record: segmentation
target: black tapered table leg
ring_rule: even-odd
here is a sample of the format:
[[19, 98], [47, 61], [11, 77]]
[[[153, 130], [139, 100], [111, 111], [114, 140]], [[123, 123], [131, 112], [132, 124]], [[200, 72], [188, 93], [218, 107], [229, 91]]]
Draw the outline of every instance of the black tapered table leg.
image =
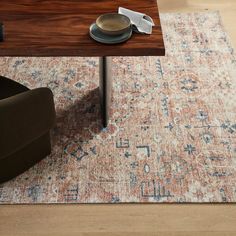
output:
[[112, 75], [111, 77], [112, 72], [111, 67], [111, 63], [112, 59], [109, 57], [102, 57], [99, 59], [99, 63], [100, 81], [99, 87], [100, 95], [101, 109], [102, 117], [102, 121], [103, 127], [107, 127], [109, 120], [109, 112], [111, 103], [112, 83]]

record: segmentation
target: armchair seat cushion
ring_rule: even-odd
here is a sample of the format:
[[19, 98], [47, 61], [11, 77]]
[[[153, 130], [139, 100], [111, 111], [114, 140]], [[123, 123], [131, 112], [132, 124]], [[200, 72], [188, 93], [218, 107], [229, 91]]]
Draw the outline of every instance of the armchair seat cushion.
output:
[[[50, 138], [47, 138], [46, 142], [42, 142], [42, 137], [50, 136], [49, 132], [55, 122], [55, 110], [52, 91], [48, 88], [38, 88], [31, 90], [24, 86], [16, 82], [4, 77], [0, 77], [0, 153], [0, 169], [0, 181], [13, 177], [24, 169], [29, 167], [29, 163], [31, 164], [45, 157], [45, 153], [49, 154], [51, 149], [49, 151], [50, 143]], [[13, 172], [9, 170], [9, 163], [16, 169]], [[23, 165], [19, 165], [18, 155], [22, 160], [22, 164]], [[4, 162], [7, 166], [8, 170], [3, 171], [4, 167]], [[39, 149], [48, 150], [41, 153]], [[33, 154], [34, 149], [37, 154]], [[22, 153], [27, 156], [22, 157]], [[10, 176], [5, 176], [7, 172]], [[23, 163], [28, 163], [26, 166]], [[4, 176], [1, 176], [4, 172]]]

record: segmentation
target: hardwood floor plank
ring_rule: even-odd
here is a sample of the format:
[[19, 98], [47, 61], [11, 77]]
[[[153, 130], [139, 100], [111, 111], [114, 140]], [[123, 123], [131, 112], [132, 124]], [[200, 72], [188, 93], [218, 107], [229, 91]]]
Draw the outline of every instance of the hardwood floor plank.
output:
[[197, 204], [147, 204], [143, 205], [135, 204], [123, 204], [119, 205], [37, 205], [33, 206], [28, 205], [20, 206], [0, 206], [0, 235], [8, 235], [11, 233], [14, 235], [21, 235], [20, 232], [24, 232], [27, 236], [34, 232], [34, 235], [44, 235], [46, 228], [48, 235], [59, 234], [63, 232], [79, 233], [102, 234], [111, 232], [116, 233], [139, 233], [144, 232], [150, 235], [154, 233], [163, 233], [185, 232], [185, 234], [189, 232], [200, 232], [207, 235], [210, 232], [220, 232], [231, 233], [236, 232], [236, 205], [231, 204], [225, 205], [215, 204], [217, 205]]

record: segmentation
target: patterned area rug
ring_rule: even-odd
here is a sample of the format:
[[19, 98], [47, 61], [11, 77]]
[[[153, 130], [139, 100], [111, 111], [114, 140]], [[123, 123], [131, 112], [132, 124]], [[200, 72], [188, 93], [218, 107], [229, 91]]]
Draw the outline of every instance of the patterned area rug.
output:
[[166, 57], [135, 57], [113, 58], [114, 89], [111, 122], [107, 129], [101, 130], [98, 89], [98, 60], [94, 58], [0, 58], [0, 74], [14, 79], [31, 88], [47, 86], [54, 91], [58, 116], [56, 128], [52, 131], [53, 150], [51, 155], [29, 170], [15, 179], [0, 186], [0, 203], [107, 203], [132, 202], [236, 202], [236, 62], [234, 53], [223, 27], [218, 12], [203, 13], [177, 14], [161, 14], [167, 53]]

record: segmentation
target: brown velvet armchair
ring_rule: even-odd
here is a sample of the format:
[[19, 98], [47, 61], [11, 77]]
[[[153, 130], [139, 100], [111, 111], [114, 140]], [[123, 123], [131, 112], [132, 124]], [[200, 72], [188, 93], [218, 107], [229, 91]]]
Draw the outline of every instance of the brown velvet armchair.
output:
[[55, 122], [55, 111], [52, 91], [47, 88], [39, 88], [31, 90], [24, 86], [10, 79], [0, 76], [0, 183], [4, 182], [14, 177], [23, 172], [40, 160], [47, 156], [51, 152], [50, 135], [50, 130], [53, 126]]

